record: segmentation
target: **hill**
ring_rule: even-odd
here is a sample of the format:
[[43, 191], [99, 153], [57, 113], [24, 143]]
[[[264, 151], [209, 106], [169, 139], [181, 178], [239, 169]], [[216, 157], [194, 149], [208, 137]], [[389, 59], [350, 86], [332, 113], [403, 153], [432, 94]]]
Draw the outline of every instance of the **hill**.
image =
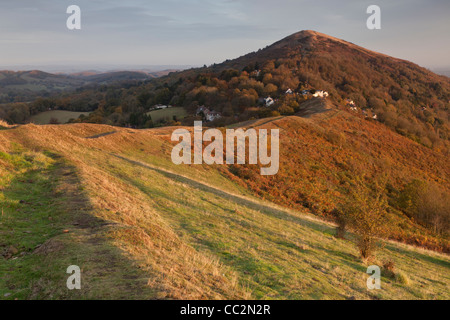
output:
[[82, 79], [89, 82], [93, 82], [101, 84], [105, 84], [123, 81], [138, 80], [142, 81], [157, 78], [163, 76], [165, 76], [171, 72], [177, 71], [175, 70], [164, 70], [156, 72], [132, 71], [118, 71], [101, 73], [87, 74], [82, 73], [70, 75], [70, 76]]
[[[449, 137], [448, 115], [450, 80], [411, 63], [368, 50], [351, 43], [312, 31], [301, 31], [259, 51], [215, 65], [173, 73], [150, 81], [93, 86], [51, 98], [42, 97], [28, 104], [15, 104], [0, 116], [11, 122], [26, 123], [32, 114], [55, 109], [91, 113], [74, 124], [60, 126], [0, 125], [0, 204], [4, 210], [0, 232], [2, 247], [0, 293], [21, 298], [185, 298], [202, 299], [243, 298], [266, 299], [448, 299], [450, 232]], [[221, 118], [203, 124], [223, 131], [229, 128], [280, 129], [280, 170], [276, 176], [261, 176], [257, 165], [229, 166], [175, 166], [171, 161], [171, 133], [179, 126], [191, 131], [193, 121], [203, 119], [196, 109], [202, 105], [221, 114]], [[83, 263], [88, 286], [82, 292], [68, 293], [63, 286], [53, 285], [64, 280], [59, 270], [66, 269], [74, 255]], [[366, 230], [377, 230], [376, 235], [384, 245], [375, 258], [360, 260], [357, 246], [365, 239], [358, 233], [358, 223]], [[369, 262], [383, 267], [383, 290], [374, 292], [366, 290], [366, 269]], [[176, 107], [150, 112], [157, 103]], [[343, 240], [336, 236], [336, 223], [339, 231], [347, 229]], [[371, 216], [373, 203], [383, 209]], [[49, 268], [34, 269], [38, 264]]]
[[74, 79], [63, 75], [52, 74], [36, 70], [31, 71], [21, 71], [17, 72], [9, 71], [0, 71], [0, 102], [10, 102], [15, 100], [9, 100], [17, 96], [22, 96], [22, 100], [26, 96], [35, 97], [42, 92], [59, 91], [82, 86], [85, 82], [81, 80]]
[[[368, 121], [361, 117], [325, 104], [323, 100], [310, 101], [301, 112], [293, 116], [251, 121], [233, 126], [248, 129], [272, 128], [280, 130], [280, 170], [276, 176], [260, 176], [259, 166], [230, 166], [228, 176], [233, 180], [262, 198], [288, 207], [309, 212], [334, 221], [333, 211], [349, 198], [349, 191], [362, 187], [355, 184], [361, 177], [367, 186], [381, 177], [384, 181], [383, 191], [389, 199], [389, 222], [385, 227], [386, 234], [389, 238], [432, 249], [450, 252], [450, 245], [448, 238], [450, 215], [448, 202], [450, 198], [450, 168], [444, 154], [435, 152], [394, 132], [376, 121]], [[441, 227], [432, 227], [431, 219], [427, 221], [400, 203], [409, 184], [421, 181], [437, 188], [436, 194], [442, 193], [444, 198], [435, 197], [432, 201], [436, 206], [444, 205], [445, 209], [435, 217], [437, 225], [442, 223]], [[427, 211], [430, 215], [436, 210], [429, 207]], [[441, 233], [435, 231], [441, 228]]]
[[[142, 128], [160, 125], [172, 124], [172, 122], [157, 123], [149, 122], [144, 116], [154, 105], [161, 104], [184, 107], [191, 116], [186, 118], [183, 124], [191, 125], [198, 106], [202, 105], [221, 114], [222, 118], [211, 124], [219, 127], [255, 118], [266, 118], [277, 114], [292, 115], [299, 111], [301, 104], [310, 97], [300, 93], [304, 90], [323, 90], [329, 93], [328, 99], [335, 105], [343, 108], [352, 100], [359, 113], [369, 116], [376, 116], [378, 120], [397, 132], [428, 147], [447, 151], [449, 144], [448, 110], [450, 97], [450, 78], [436, 74], [413, 63], [368, 50], [343, 40], [312, 31], [303, 31], [285, 38], [265, 48], [236, 59], [205, 67], [176, 72], [149, 82], [124, 86], [85, 90], [67, 98], [78, 101], [83, 96], [91, 105], [103, 105], [85, 121], [90, 122]], [[271, 96], [276, 102], [267, 108], [262, 99]], [[289, 88], [294, 94], [286, 94]]]
[[[0, 131], [0, 205], [3, 209], [1, 218], [0, 297], [10, 299], [309, 299], [449, 299], [449, 256], [386, 241], [385, 246], [377, 255], [377, 264], [396, 265], [382, 272], [382, 290], [370, 291], [366, 289], [367, 267], [360, 259], [351, 234], [345, 240], [334, 237], [334, 225], [297, 209], [287, 209], [254, 197], [251, 193], [226, 177], [221, 167], [201, 166], [174, 166], [170, 159], [171, 145], [168, 141], [172, 128], [137, 130], [90, 124], [75, 124], [60, 126], [44, 126], [28, 125]], [[82, 290], [67, 291], [65, 268], [75, 263], [82, 268]], [[305, 120], [289, 117], [269, 122], [266, 127], [278, 125], [285, 129], [291, 124], [301, 130], [314, 125]]]
[[89, 85], [96, 84], [101, 85], [128, 82], [131, 81], [144, 81], [166, 75], [175, 70], [166, 70], [153, 72], [133, 71], [124, 71], [102, 72], [90, 71], [71, 74], [54, 74], [36, 70], [30, 71], [0, 71], [0, 103], [20, 102], [29, 101], [43, 96], [47, 97], [52, 94], [60, 94], [64, 92], [73, 92], [78, 88]]

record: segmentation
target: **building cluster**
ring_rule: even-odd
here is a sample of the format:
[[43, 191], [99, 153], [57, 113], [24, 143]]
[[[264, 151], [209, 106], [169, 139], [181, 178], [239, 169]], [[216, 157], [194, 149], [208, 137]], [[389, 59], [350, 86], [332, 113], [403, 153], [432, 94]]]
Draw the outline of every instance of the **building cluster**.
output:
[[[353, 100], [347, 99], [346, 100], [346, 105], [351, 111], [358, 112], [358, 108]], [[362, 111], [362, 113], [365, 118], [369, 118], [369, 115], [367, 111], [363, 109], [361, 109]], [[374, 114], [370, 117], [374, 120], [378, 120], [378, 115]]]
[[202, 117], [205, 121], [210, 122], [221, 118], [222, 117], [221, 113], [217, 112], [218, 111], [211, 110], [204, 106], [201, 106], [197, 108], [196, 115], [198, 116], [202, 116]]

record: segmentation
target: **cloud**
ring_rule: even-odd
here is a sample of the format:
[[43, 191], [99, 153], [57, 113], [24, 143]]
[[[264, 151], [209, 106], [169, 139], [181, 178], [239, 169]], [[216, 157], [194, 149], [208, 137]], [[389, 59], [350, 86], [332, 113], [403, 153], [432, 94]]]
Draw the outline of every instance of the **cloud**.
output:
[[[339, 37], [374, 50], [415, 61], [421, 64], [447, 64], [450, 46], [446, 40], [450, 31], [448, 21], [450, 7], [447, 0], [421, 1], [417, 0], [377, 1], [382, 10], [382, 30], [370, 31], [364, 26], [368, 16], [365, 11], [372, 1], [360, 0], [337, 1], [329, 0], [310, 1], [304, 0], [132, 0], [76, 0], [82, 11], [82, 31], [68, 31], [65, 25], [67, 17], [66, 9], [74, 0], [22, 0], [0, 2], [0, 56], [3, 64], [17, 64], [46, 63], [50, 61], [89, 61], [93, 63], [105, 62], [124, 64], [128, 61], [143, 64], [208, 64], [241, 55], [268, 45], [292, 33], [305, 29], [311, 29]], [[427, 48], [422, 47], [421, 43], [427, 43]]]

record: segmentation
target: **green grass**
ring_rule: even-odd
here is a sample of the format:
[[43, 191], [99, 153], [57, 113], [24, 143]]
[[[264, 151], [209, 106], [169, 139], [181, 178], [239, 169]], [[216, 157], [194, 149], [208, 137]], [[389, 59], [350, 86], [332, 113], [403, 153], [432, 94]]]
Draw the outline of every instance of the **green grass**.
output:
[[[8, 299], [147, 299], [450, 299], [450, 261], [448, 256], [389, 242], [377, 253], [377, 260], [369, 262], [381, 266], [391, 259], [395, 265], [395, 275], [382, 273], [382, 290], [370, 292], [366, 287], [367, 265], [361, 261], [351, 235], [345, 240], [334, 238], [334, 226], [303, 213], [283, 208], [253, 197], [222, 175], [217, 167], [189, 166], [176, 166], [171, 163], [166, 144], [146, 131], [143, 140], [137, 140], [139, 132], [126, 134], [118, 129], [116, 133], [89, 139], [81, 125], [73, 126], [30, 128], [32, 140], [16, 128], [18, 140], [32, 141], [42, 148], [45, 142], [54, 153], [31, 151], [13, 142], [9, 153], [0, 153], [0, 163], [5, 163], [0, 176], [0, 206], [3, 210], [0, 223], [0, 300], [9, 292]], [[68, 291], [65, 285], [67, 267], [73, 264], [82, 267], [82, 291]], [[59, 135], [79, 128], [81, 138]], [[145, 141], [145, 151], [137, 151], [137, 141]], [[11, 256], [4, 257], [12, 245], [17, 249]], [[43, 133], [46, 129], [52, 133], [50, 141]]]
[[[83, 198], [76, 183], [76, 171], [54, 154], [35, 153], [0, 154], [0, 158], [10, 163], [9, 173], [0, 177], [0, 211], [0, 299], [130, 299], [149, 296], [151, 290], [145, 287], [146, 282], [133, 263], [123, 258], [119, 250], [105, 240], [108, 232], [108, 228], [101, 228], [103, 222], [86, 215], [85, 211], [89, 208], [88, 200]], [[69, 265], [82, 265], [82, 290], [69, 291], [66, 286], [67, 277], [66, 270]], [[73, 183], [67, 186], [70, 190], [61, 187], [68, 179]], [[131, 293], [128, 288], [136, 288]]]
[[187, 113], [185, 109], [181, 107], [171, 107], [173, 108], [169, 108], [158, 110], [148, 112], [147, 115], [150, 115], [154, 124], [156, 124], [164, 121], [170, 121], [174, 120], [174, 116], [175, 116], [177, 121], [181, 120], [187, 116]]
[[[398, 245], [390, 244], [378, 253], [378, 260], [375, 264], [382, 266], [383, 261], [391, 257], [395, 262], [400, 274], [407, 275], [411, 280], [407, 283], [393, 280], [384, 274], [382, 291], [370, 291], [366, 288], [367, 266], [359, 259], [357, 250], [352, 240], [339, 240], [334, 237], [334, 227], [311, 219], [301, 214], [262, 203], [258, 200], [237, 197], [189, 178], [182, 177], [149, 167], [132, 165], [122, 160], [113, 165], [117, 177], [129, 185], [137, 188], [147, 196], [149, 201], [156, 210], [170, 225], [181, 238], [200, 253], [217, 258], [223, 266], [237, 273], [240, 285], [251, 292], [251, 297], [257, 299], [346, 299], [352, 297], [359, 299], [416, 299], [449, 299], [450, 265], [448, 258], [438, 255], [430, 255]], [[143, 224], [139, 226], [145, 230], [147, 226]]]
[[30, 122], [34, 123], [35, 124], [42, 125], [49, 124], [51, 119], [53, 118], [57, 119], [59, 123], [63, 124], [69, 122], [69, 120], [73, 119], [77, 119], [82, 115], [88, 116], [91, 112], [76, 112], [60, 110], [54, 110], [52, 111], [48, 111], [40, 113], [31, 117]]

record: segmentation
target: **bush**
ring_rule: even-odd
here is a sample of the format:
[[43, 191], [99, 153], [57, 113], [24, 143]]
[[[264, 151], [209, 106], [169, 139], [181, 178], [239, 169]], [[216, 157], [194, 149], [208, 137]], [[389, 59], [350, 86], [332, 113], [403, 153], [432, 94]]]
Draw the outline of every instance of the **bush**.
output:
[[383, 236], [386, 231], [386, 213], [387, 201], [385, 197], [384, 190], [381, 186], [382, 184], [376, 182], [373, 188], [369, 188], [363, 183], [362, 179], [357, 179], [356, 182], [349, 191], [349, 194], [346, 201], [339, 209], [342, 213], [343, 218], [357, 236], [357, 245], [360, 251], [361, 257], [365, 260], [372, 258], [377, 247], [377, 238]]
[[60, 122], [57, 118], [53, 117], [52, 116], [49, 122], [51, 124], [60, 124]]
[[326, 140], [342, 149], [346, 142], [346, 138], [344, 134], [342, 132], [338, 132], [334, 130], [329, 130], [326, 134], [325, 136]]
[[401, 272], [398, 272], [395, 276], [396, 281], [401, 284], [408, 286], [410, 283], [410, 281], [408, 277], [405, 273]]
[[394, 278], [396, 275], [395, 262], [392, 260], [387, 260], [387, 261], [383, 263], [383, 268], [385, 275], [391, 278]]

